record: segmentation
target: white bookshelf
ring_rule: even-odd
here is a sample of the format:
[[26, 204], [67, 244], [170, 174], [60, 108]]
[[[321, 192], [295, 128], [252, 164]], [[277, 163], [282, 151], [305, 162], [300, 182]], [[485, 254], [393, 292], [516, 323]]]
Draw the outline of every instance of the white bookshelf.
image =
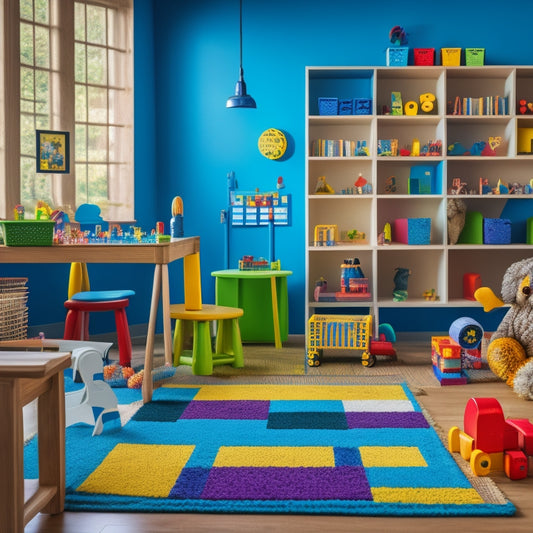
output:
[[[306, 67], [306, 318], [327, 308], [349, 309], [356, 315], [359, 308], [369, 308], [378, 324], [380, 308], [407, 308], [472, 307], [480, 304], [463, 298], [463, 273], [478, 272], [484, 285], [499, 289], [505, 269], [513, 262], [532, 255], [533, 247], [524, 241], [503, 245], [448, 244], [446, 207], [453, 178], [459, 178], [471, 188], [477, 188], [481, 176], [488, 179], [490, 187], [495, 187], [498, 180], [528, 184], [533, 177], [533, 155], [518, 155], [518, 128], [533, 128], [533, 114], [520, 114], [517, 105], [520, 98], [533, 98], [533, 67], [521, 66], [449, 67]], [[340, 291], [340, 266], [345, 258], [359, 258], [364, 273], [369, 279], [370, 300], [351, 302], [316, 302], [313, 297], [315, 281], [323, 277], [328, 281], [328, 292]], [[387, 222], [393, 223], [396, 218], [431, 217], [431, 241], [428, 245], [378, 244], [378, 234]], [[448, 113], [456, 97], [484, 97], [497, 95], [506, 97], [508, 108], [506, 115], [465, 116]], [[492, 195], [470, 194], [459, 196], [466, 202], [468, 211], [477, 211], [487, 218], [499, 218], [508, 202], [533, 201], [533, 195]], [[311, 142], [320, 139], [366, 140], [370, 156], [342, 157], [319, 157], [311, 155]], [[442, 154], [438, 156], [377, 156], [378, 139], [399, 139], [399, 147], [410, 147], [414, 137], [422, 144], [432, 139], [442, 140]], [[372, 114], [320, 116], [318, 109], [318, 97], [372, 98]], [[397, 116], [383, 114], [383, 105], [391, 106], [391, 91], [400, 91], [403, 103], [418, 100], [420, 94], [431, 92], [436, 96], [437, 104], [435, 113]], [[366, 234], [365, 244], [339, 244], [335, 246], [314, 246], [314, 227], [319, 224], [337, 224], [339, 231], [356, 229]], [[413, 165], [434, 165], [437, 178], [434, 194], [408, 194], [407, 185], [410, 170]], [[494, 156], [447, 156], [447, 146], [459, 141], [468, 149], [476, 141], [488, 141], [489, 136], [502, 136], [502, 142]], [[406, 302], [392, 302], [394, 270], [397, 266], [411, 268]], [[372, 185], [372, 193], [363, 195], [339, 194], [342, 189], [352, 186], [360, 173]], [[336, 192], [330, 195], [315, 195], [316, 181], [322, 175]], [[385, 183], [389, 176], [396, 176], [396, 193], [385, 192]], [[440, 298], [436, 301], [424, 300], [423, 292], [434, 288]], [[528, 203], [517, 205], [526, 218], [533, 215]], [[525, 221], [519, 231], [525, 234]]]

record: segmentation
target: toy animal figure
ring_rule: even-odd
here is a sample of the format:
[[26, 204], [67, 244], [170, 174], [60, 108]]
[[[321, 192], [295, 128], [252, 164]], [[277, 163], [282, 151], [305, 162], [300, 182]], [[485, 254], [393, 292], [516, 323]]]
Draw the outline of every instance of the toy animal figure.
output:
[[522, 260], [511, 265], [504, 274], [501, 293], [501, 301], [488, 287], [481, 287], [475, 293], [476, 300], [483, 304], [485, 312], [504, 304], [511, 304], [509, 310], [491, 338], [487, 353], [488, 364], [492, 371], [509, 385], [521, 398], [533, 400], [533, 258]]
[[447, 204], [448, 238], [449, 244], [453, 245], [456, 244], [463, 229], [465, 224], [466, 214], [466, 204], [461, 198], [449, 198]]
[[407, 300], [408, 294], [407, 290], [408, 286], [408, 279], [411, 272], [408, 268], [399, 267], [395, 269], [394, 284], [395, 286], [393, 292], [393, 301], [398, 302]]

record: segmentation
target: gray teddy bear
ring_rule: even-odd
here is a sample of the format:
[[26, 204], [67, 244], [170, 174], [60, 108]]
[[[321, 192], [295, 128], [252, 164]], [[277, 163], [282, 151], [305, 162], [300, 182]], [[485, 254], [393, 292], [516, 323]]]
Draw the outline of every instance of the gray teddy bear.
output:
[[487, 353], [488, 362], [492, 371], [509, 385], [521, 398], [533, 400], [533, 258], [522, 260], [511, 265], [504, 274], [501, 292], [501, 300], [488, 287], [481, 287], [476, 291], [475, 296], [478, 301], [483, 304], [485, 312], [505, 304], [509, 304], [510, 308], [490, 340]]

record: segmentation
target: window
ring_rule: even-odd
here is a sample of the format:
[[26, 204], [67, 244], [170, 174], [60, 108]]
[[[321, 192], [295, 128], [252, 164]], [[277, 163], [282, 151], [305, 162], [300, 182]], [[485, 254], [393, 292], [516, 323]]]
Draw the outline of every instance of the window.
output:
[[[1, 154], [7, 178], [0, 182], [0, 217], [11, 218], [10, 210], [18, 203], [23, 204], [28, 213], [32, 213], [38, 200], [71, 213], [82, 203], [95, 203], [101, 207], [103, 217], [108, 220], [133, 220], [133, 185], [132, 0], [78, 0], [72, 3], [61, 0], [19, 0], [18, 6], [12, 6], [13, 2], [3, 2], [4, 38], [6, 46], [4, 62], [19, 68], [18, 76], [5, 70], [2, 96], [6, 127]], [[36, 174], [36, 152], [35, 133], [36, 129], [71, 131], [70, 174]], [[13, 137], [20, 139], [18, 146]]]

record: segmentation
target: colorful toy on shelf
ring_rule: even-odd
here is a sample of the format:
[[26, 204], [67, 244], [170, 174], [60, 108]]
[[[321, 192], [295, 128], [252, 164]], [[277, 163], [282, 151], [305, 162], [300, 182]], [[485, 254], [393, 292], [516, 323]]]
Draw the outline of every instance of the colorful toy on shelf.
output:
[[450, 428], [448, 432], [448, 450], [452, 453], [459, 453], [464, 460], [469, 462], [473, 474], [477, 476], [485, 476], [493, 472], [501, 471], [505, 473], [509, 479], [514, 480], [525, 479], [528, 475], [528, 460], [533, 454], [533, 424], [527, 419], [505, 419], [501, 405], [496, 398], [470, 398], [465, 406], [463, 432], [456, 426]]
[[317, 181], [315, 189], [315, 194], [335, 194], [335, 190], [327, 183], [325, 176], [320, 176], [317, 180]]
[[17, 204], [14, 209], [14, 220], [24, 220], [25, 210], [24, 206], [20, 204]]
[[487, 352], [488, 365], [494, 373], [512, 387], [520, 398], [533, 400], [533, 324], [531, 320], [533, 301], [533, 258], [528, 258], [512, 264], [506, 271], [503, 278], [501, 290], [501, 300], [489, 287], [481, 287], [475, 293], [475, 299], [482, 304], [485, 311], [490, 311], [505, 304], [510, 305], [509, 309], [495, 332], [491, 337]]
[[239, 270], [246, 271], [273, 270], [280, 270], [279, 265], [279, 261], [271, 263], [262, 257], [256, 259], [251, 255], [244, 255], [239, 262]]
[[395, 176], [391, 176], [386, 179], [385, 184], [385, 192], [386, 194], [395, 193], [396, 191], [396, 178]]
[[346, 237], [351, 241], [359, 241], [363, 242], [366, 238], [366, 234], [363, 232], [358, 231], [357, 229], [353, 229], [346, 232]]
[[429, 289], [423, 292], [423, 298], [427, 301], [438, 301], [439, 297], [435, 289]]
[[408, 289], [408, 279], [411, 274], [411, 270], [407, 268], [398, 267], [395, 269], [394, 284], [393, 297], [393, 301], [398, 302], [407, 300], [408, 296], [407, 287]]
[[184, 236], [183, 217], [183, 202], [180, 196], [175, 196], [172, 202], [171, 208], [171, 212], [172, 216], [170, 222], [170, 234], [171, 238], [180, 238]]
[[316, 225], [314, 229], [314, 246], [335, 246], [339, 239], [338, 230], [337, 225]]

